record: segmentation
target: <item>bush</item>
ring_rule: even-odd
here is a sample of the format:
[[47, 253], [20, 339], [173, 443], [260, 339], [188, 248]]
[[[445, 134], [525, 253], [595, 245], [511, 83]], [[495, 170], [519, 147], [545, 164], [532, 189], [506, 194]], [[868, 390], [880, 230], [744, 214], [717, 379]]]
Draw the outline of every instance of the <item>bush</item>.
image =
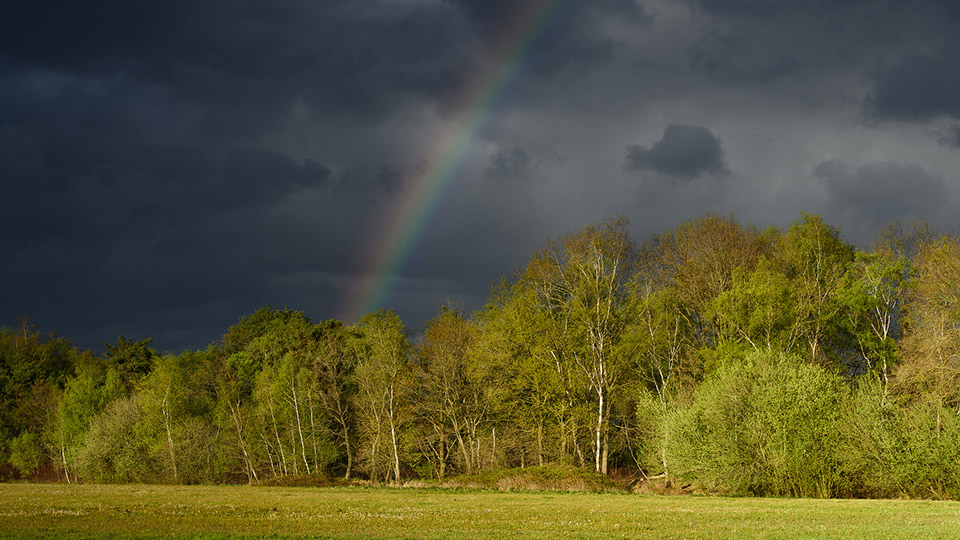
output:
[[960, 497], [960, 421], [954, 411], [944, 407], [930, 396], [911, 402], [896, 402], [897, 395], [883, 396], [878, 383], [865, 381], [852, 395], [844, 414], [841, 459], [841, 467], [850, 490], [842, 495], [862, 497], [890, 497], [894, 496], [952, 498]]
[[902, 409], [895, 431], [890, 437], [891, 445], [885, 449], [890, 470], [891, 480], [901, 494], [915, 497], [960, 498], [960, 421], [955, 412], [932, 400], [920, 401]]
[[156, 482], [162, 479], [162, 455], [151, 450], [153, 438], [147, 439], [138, 430], [142, 416], [140, 406], [133, 397], [118, 398], [93, 419], [77, 455], [77, 467], [81, 477], [103, 483], [148, 482]]
[[701, 386], [692, 403], [673, 412], [667, 422], [666, 450], [668, 465], [673, 474], [712, 490], [730, 494], [834, 497], [843, 490], [839, 464], [839, 424], [846, 391], [843, 379], [820, 368], [783, 355], [751, 354], [742, 361], [721, 365]]
[[506, 491], [520, 490], [539, 491], [601, 491], [618, 489], [615, 483], [604, 475], [570, 465], [550, 464], [542, 466], [523, 468], [497, 469], [489, 470], [476, 475], [454, 477], [440, 482], [440, 487], [491, 489]]
[[638, 441], [635, 446], [635, 460], [638, 466], [648, 475], [655, 475], [665, 472], [665, 439], [666, 435], [665, 422], [668, 417], [667, 409], [657, 396], [644, 390], [635, 393], [635, 414]]
[[22, 477], [27, 477], [33, 474], [35, 470], [39, 467], [44, 457], [43, 450], [39, 438], [33, 433], [28, 431], [24, 431], [10, 442], [10, 464], [18, 469]]
[[[210, 424], [199, 417], [187, 417], [174, 424], [172, 436], [175, 442], [178, 473], [180, 482], [186, 484], [212, 483], [215, 479], [209, 459], [210, 446], [214, 444], [215, 432]], [[159, 451], [165, 454], [168, 450], [164, 447]], [[161, 445], [167, 442], [161, 439]]]
[[350, 481], [345, 481], [341, 479], [332, 479], [321, 473], [315, 474], [299, 474], [283, 475], [264, 479], [261, 484], [265, 486], [290, 487], [326, 487], [351, 485]]

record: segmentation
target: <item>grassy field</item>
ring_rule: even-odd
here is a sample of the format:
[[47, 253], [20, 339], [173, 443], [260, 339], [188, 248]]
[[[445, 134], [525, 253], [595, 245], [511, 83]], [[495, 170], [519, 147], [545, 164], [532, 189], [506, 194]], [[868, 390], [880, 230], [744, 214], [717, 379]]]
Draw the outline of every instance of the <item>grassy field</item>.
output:
[[728, 538], [732, 537], [937, 538], [960, 537], [960, 503], [935, 501], [763, 499], [686, 496], [644, 496], [621, 493], [547, 493], [368, 488], [278, 488], [223, 486], [136, 486], [1, 484], [0, 489], [0, 537], [141, 537], [145, 536], [218, 537], [239, 535], [262, 536], [406, 537], [573, 537]]

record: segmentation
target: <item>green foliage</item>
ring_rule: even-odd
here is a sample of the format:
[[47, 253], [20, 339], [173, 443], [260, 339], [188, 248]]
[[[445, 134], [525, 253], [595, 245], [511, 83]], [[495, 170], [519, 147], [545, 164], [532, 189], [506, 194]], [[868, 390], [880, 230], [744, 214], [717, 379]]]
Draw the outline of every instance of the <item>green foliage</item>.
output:
[[624, 218], [592, 225], [544, 244], [513, 281], [497, 285], [486, 308], [473, 315], [443, 307], [418, 336], [409, 335], [395, 312], [369, 313], [352, 326], [336, 320], [314, 323], [299, 310], [263, 308], [241, 319], [207, 350], [158, 355], [149, 339], [134, 342], [121, 336], [99, 357], [21, 320], [15, 329], [0, 328], [0, 458], [27, 474], [52, 462], [64, 481], [295, 484], [358, 473], [366, 480], [399, 484], [412, 478], [434, 478], [514, 489], [583, 479], [583, 469], [693, 483], [723, 493], [819, 496], [960, 497], [960, 239], [948, 235], [934, 240], [928, 228], [888, 228], [870, 251], [857, 252], [821, 217], [804, 214], [787, 231], [741, 226], [733, 216], [703, 216], [637, 245]]
[[848, 333], [840, 297], [848, 267], [854, 258], [854, 248], [843, 241], [838, 229], [825, 223], [820, 216], [803, 213], [800, 220], [792, 225], [777, 245], [779, 261], [786, 276], [790, 281], [795, 305], [794, 323], [797, 335], [806, 345], [803, 355], [813, 361], [825, 364], [843, 366], [848, 352], [855, 349], [855, 344]]
[[688, 480], [703, 482], [707, 487], [731, 494], [767, 494], [801, 496], [832, 496], [838, 494], [840, 479], [837, 473], [837, 430], [845, 389], [840, 379], [820, 368], [787, 356], [753, 353], [743, 362], [726, 364], [704, 382], [691, 405], [676, 410], [670, 419], [666, 444], [669, 467], [676, 474]]
[[141, 406], [134, 397], [126, 397], [113, 401], [101, 414], [94, 418], [84, 437], [82, 446], [78, 449], [76, 457], [77, 469], [81, 477], [91, 481], [103, 483], [146, 482], [156, 482], [162, 478], [162, 458], [153, 448], [149, 426], [142, 425], [143, 412]]
[[39, 437], [35, 434], [29, 431], [25, 431], [11, 441], [10, 446], [10, 463], [20, 471], [21, 476], [26, 477], [30, 476], [40, 465], [44, 456], [44, 452]]
[[668, 473], [666, 458], [666, 446], [668, 434], [668, 421], [673, 406], [669, 406], [657, 396], [646, 390], [640, 390], [635, 393], [634, 400], [635, 407], [636, 429], [633, 435], [636, 439], [633, 455], [634, 460], [639, 468], [646, 475]]
[[734, 270], [731, 288], [717, 296], [713, 305], [724, 328], [721, 339], [741, 343], [756, 351], [792, 350], [797, 337], [794, 326], [798, 308], [791, 284], [787, 277], [765, 258], [761, 258], [754, 270], [748, 273], [741, 269]]
[[43, 334], [28, 318], [20, 318], [14, 328], [0, 328], [0, 460], [9, 461], [13, 442], [25, 430], [41, 436], [47, 432], [56, 407], [56, 393], [71, 376], [76, 365], [86, 360], [85, 355], [76, 350], [70, 341], [52, 334]]
[[915, 287], [917, 271], [915, 267], [908, 259], [891, 251], [878, 251], [871, 253], [857, 253], [854, 262], [848, 270], [843, 288], [838, 295], [849, 322], [850, 330], [858, 345], [859, 357], [858, 366], [854, 369], [857, 373], [870, 372], [881, 379], [885, 393], [898, 358], [898, 342], [902, 337], [904, 326], [901, 319], [909, 297]]
[[[611, 407], [616, 391], [625, 381], [630, 362], [629, 355], [614, 353], [621, 345], [635, 310], [635, 297], [631, 292], [631, 282], [638, 267], [638, 253], [629, 233], [627, 220], [623, 217], [605, 223], [589, 225], [556, 241], [549, 242], [531, 258], [525, 271], [525, 281], [537, 294], [538, 306], [549, 322], [546, 330], [554, 339], [551, 350], [565, 387], [571, 409], [576, 405], [594, 409], [589, 426], [589, 443], [592, 448], [594, 470], [606, 474], [608, 467]], [[572, 398], [575, 387], [586, 388], [590, 400]], [[583, 456], [579, 440], [574, 440], [578, 455]], [[572, 430], [574, 439], [579, 437], [575, 426]]]
[[944, 407], [938, 403], [925, 400], [907, 410], [900, 427], [899, 435], [890, 460], [893, 475], [901, 492], [915, 496], [960, 498], [960, 422], [954, 410]]
[[152, 369], [153, 361], [157, 354], [150, 346], [153, 338], [148, 338], [134, 343], [121, 335], [115, 344], [105, 343], [106, 353], [105, 352], [106, 365], [117, 373], [119, 379], [127, 391], [131, 390], [135, 384], [143, 378]]
[[408, 418], [412, 386], [412, 370], [407, 360], [410, 347], [402, 321], [394, 312], [380, 311], [363, 317], [357, 325], [358, 335], [352, 342], [357, 351], [357, 363], [355, 374], [357, 384], [356, 407], [358, 412], [359, 444], [358, 452], [364, 472], [372, 479], [388, 479], [392, 477], [395, 482], [400, 482], [400, 455], [401, 451], [400, 432]]
[[471, 354], [476, 332], [475, 326], [457, 311], [444, 306], [436, 317], [429, 322], [420, 341], [413, 350], [414, 362], [413, 378], [417, 381], [416, 428], [421, 434], [419, 443], [425, 456], [432, 464], [437, 477], [446, 477], [448, 464], [453, 463], [466, 474], [474, 474], [483, 458], [480, 454], [481, 427], [487, 413], [485, 377], [487, 373], [479, 362], [474, 362]]
[[901, 391], [908, 392], [918, 396], [928, 396], [956, 411], [960, 411], [960, 332], [960, 237], [943, 237], [924, 247], [917, 256], [915, 263], [918, 269], [916, 288], [908, 304], [909, 316], [907, 320], [908, 328], [902, 341], [903, 354], [895, 386]]
[[954, 411], [928, 397], [912, 403], [885, 399], [881, 381], [874, 379], [864, 379], [864, 383], [853, 395], [848, 407], [841, 436], [844, 443], [841, 451], [842, 469], [853, 487], [848, 496], [951, 498], [960, 497], [960, 423]]

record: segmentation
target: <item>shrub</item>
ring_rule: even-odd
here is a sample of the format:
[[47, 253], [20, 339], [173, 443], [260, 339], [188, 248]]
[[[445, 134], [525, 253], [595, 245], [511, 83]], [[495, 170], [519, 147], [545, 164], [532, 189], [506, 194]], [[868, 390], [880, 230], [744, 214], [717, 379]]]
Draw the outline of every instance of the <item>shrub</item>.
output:
[[641, 390], [636, 393], [634, 398], [635, 406], [636, 431], [638, 440], [634, 450], [635, 454], [634, 458], [638, 466], [648, 475], [666, 472], [665, 447], [667, 408], [658, 397], [647, 391]]
[[262, 485], [266, 486], [289, 487], [327, 487], [345, 485], [350, 485], [350, 481], [344, 481], [341, 479], [332, 479], [321, 473], [315, 474], [293, 474], [267, 478], [262, 481]]
[[134, 397], [126, 397], [115, 400], [103, 411], [94, 418], [77, 454], [77, 467], [81, 477], [98, 482], [107, 483], [140, 482], [156, 482], [162, 478], [162, 456], [151, 450], [153, 439], [147, 439], [138, 430], [142, 415], [140, 407]]
[[10, 464], [18, 469], [22, 477], [28, 477], [38, 468], [43, 460], [44, 455], [39, 438], [33, 433], [29, 431], [24, 431], [10, 442]]
[[542, 466], [523, 468], [498, 469], [488, 470], [476, 475], [453, 477], [440, 482], [440, 487], [450, 487], [490, 489], [505, 491], [519, 490], [540, 491], [599, 491], [619, 489], [607, 476], [570, 465], [556, 464], [549, 464]]
[[889, 465], [891, 480], [901, 494], [915, 497], [960, 498], [960, 421], [955, 412], [930, 399], [919, 401], [902, 409], [893, 432], [889, 438], [891, 445], [884, 449]]
[[742, 362], [732, 362], [722, 365], [704, 381], [692, 403], [673, 412], [667, 422], [666, 452], [669, 470], [683, 479], [698, 483], [709, 489], [731, 494], [808, 496], [832, 496], [840, 493], [842, 478], [839, 467], [839, 424], [846, 391], [842, 378], [783, 354], [749, 354]]

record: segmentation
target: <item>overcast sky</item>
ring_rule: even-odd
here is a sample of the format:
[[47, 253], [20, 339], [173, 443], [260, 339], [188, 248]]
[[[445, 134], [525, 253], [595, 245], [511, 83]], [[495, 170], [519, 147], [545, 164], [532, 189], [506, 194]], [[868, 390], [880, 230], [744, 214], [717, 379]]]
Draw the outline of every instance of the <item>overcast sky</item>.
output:
[[493, 282], [517, 269], [544, 240], [620, 214], [627, 216], [638, 240], [705, 213], [735, 213], [742, 223], [787, 226], [803, 211], [821, 214], [853, 243], [864, 245], [887, 220], [928, 220], [935, 226], [957, 228], [960, 160], [960, 5], [953, 1], [817, 0], [289, 0], [167, 0], [154, 2], [50, 0], [11, 3], [0, 21], [0, 325], [11, 325], [21, 315], [95, 350], [123, 335], [131, 339], [152, 338], [161, 351], [204, 347], [242, 316], [264, 305], [300, 309], [315, 320], [349, 316], [346, 304], [379, 278], [368, 273], [372, 253], [405, 189], [431, 168], [439, 134], [455, 133], [469, 104], [460, 99], [502, 60], [504, 43], [528, 13], [550, 13], [520, 58], [519, 70], [493, 101], [384, 300], [415, 330], [448, 300], [469, 310], [482, 306]]

